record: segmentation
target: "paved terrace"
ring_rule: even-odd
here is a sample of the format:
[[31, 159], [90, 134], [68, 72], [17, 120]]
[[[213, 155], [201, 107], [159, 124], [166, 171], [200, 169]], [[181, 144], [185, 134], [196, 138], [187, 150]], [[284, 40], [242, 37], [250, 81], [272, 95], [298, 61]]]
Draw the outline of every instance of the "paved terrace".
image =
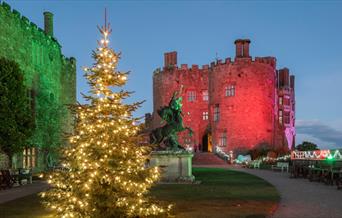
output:
[[224, 165], [203, 165], [194, 167], [210, 167], [227, 168], [248, 173], [260, 177], [274, 185], [281, 195], [281, 200], [278, 208], [275, 213], [270, 217], [277, 218], [342, 218], [342, 190], [337, 190], [336, 186], [328, 186], [323, 183], [315, 182], [311, 182], [307, 179], [300, 178], [294, 179], [289, 178], [289, 174], [284, 172], [284, 173], [267, 170], [253, 169], [247, 169]]
[[35, 181], [31, 184], [30, 184], [19, 186], [14, 187], [10, 189], [0, 190], [0, 204], [19, 198], [25, 197], [25, 196], [40, 192], [45, 190], [48, 188], [48, 184], [46, 182], [40, 181]]

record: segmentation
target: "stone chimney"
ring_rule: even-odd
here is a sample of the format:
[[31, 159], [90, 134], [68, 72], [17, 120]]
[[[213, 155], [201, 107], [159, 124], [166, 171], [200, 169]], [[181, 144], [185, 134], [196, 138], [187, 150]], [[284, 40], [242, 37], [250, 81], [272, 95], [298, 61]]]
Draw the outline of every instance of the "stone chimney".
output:
[[249, 45], [251, 41], [248, 39], [238, 39], [235, 41], [236, 49], [236, 58], [250, 58], [249, 51]]
[[287, 68], [282, 68], [284, 69], [279, 69], [279, 87], [289, 87], [290, 84], [289, 79], [289, 69]]
[[290, 77], [290, 86], [294, 91], [295, 85], [295, 77], [296, 76], [292, 75]]
[[175, 51], [172, 52], [164, 53], [164, 67], [176, 66], [177, 64], [177, 52]]
[[53, 37], [53, 14], [50, 12], [45, 12], [43, 13], [44, 15], [44, 30], [46, 34]]

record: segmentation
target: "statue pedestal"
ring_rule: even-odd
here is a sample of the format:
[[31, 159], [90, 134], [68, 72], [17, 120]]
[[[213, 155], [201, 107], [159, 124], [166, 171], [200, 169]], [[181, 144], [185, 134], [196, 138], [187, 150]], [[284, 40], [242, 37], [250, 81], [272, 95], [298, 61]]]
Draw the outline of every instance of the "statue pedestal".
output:
[[170, 151], [154, 151], [151, 155], [150, 166], [158, 166], [162, 169], [161, 178], [161, 182], [186, 182], [191, 183], [196, 179], [192, 174], [192, 160], [193, 154], [185, 151], [176, 152]]

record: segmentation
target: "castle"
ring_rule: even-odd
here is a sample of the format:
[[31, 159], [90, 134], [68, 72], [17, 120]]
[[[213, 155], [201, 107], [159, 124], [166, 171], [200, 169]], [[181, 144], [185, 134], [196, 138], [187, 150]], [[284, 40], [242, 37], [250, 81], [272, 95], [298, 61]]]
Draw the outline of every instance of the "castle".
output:
[[155, 71], [153, 75], [153, 115], [146, 114], [147, 126], [151, 128], [160, 127], [161, 120], [156, 112], [162, 106], [167, 105], [174, 91], [182, 90], [181, 95], [183, 99], [183, 119], [184, 125], [191, 128], [194, 132], [193, 137], [184, 132], [179, 135], [179, 141], [186, 147], [199, 146], [199, 150], [213, 152], [217, 147], [226, 152], [233, 151], [237, 149], [251, 149], [258, 145], [265, 144], [278, 148], [287, 147], [291, 149], [295, 142], [295, 77], [289, 74], [289, 68], [276, 70], [276, 57], [258, 57], [252, 58], [249, 53], [250, 39], [239, 39], [235, 41], [236, 53], [234, 60], [227, 58], [223, 61], [219, 60], [203, 66], [193, 65], [189, 67], [185, 64], [177, 65], [177, 52], [164, 53], [164, 67]]
[[[76, 103], [76, 62], [75, 58], [65, 58], [61, 51], [61, 46], [54, 37], [53, 32], [53, 14], [49, 12], [44, 12], [44, 30], [40, 28], [25, 17], [15, 10], [11, 10], [10, 6], [4, 2], [0, 6], [0, 56], [14, 61], [18, 63], [24, 75], [24, 81], [33, 111], [36, 125], [36, 129], [31, 141], [33, 147], [28, 147], [12, 161], [14, 167], [28, 167], [38, 170], [46, 167], [47, 161], [51, 161], [53, 146], [58, 146], [53, 135], [57, 133], [61, 133], [56, 137], [62, 137], [62, 132], [72, 132], [72, 114], [67, 110], [66, 105]], [[55, 115], [64, 111], [62, 116]], [[55, 120], [57, 116], [63, 118]]]

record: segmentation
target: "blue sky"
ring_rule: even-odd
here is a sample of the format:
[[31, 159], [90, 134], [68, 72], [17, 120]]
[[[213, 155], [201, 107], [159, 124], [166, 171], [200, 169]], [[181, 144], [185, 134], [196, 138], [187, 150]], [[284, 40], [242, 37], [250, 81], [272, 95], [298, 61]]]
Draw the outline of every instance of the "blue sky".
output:
[[154, 1], [62, 1], [5, 1], [39, 26], [43, 28], [43, 12], [47, 10], [54, 13], [54, 34], [62, 46], [63, 53], [67, 56], [74, 56], [77, 60], [77, 89], [79, 101], [83, 101], [78, 93], [88, 91], [86, 83], [82, 76], [81, 66], [88, 66], [92, 64], [91, 51], [96, 48], [99, 36], [96, 26], [103, 23], [103, 15], [105, 6], [109, 13], [109, 20], [113, 29], [111, 44], [115, 50], [122, 52], [122, 59], [118, 69], [132, 71], [126, 89], [136, 91], [131, 100], [147, 100], [136, 116], [152, 111], [152, 71], [163, 64], [163, 52], [175, 50], [178, 52], [178, 63], [197, 64], [207, 64], [214, 60], [217, 54], [219, 58], [234, 57], [234, 40], [238, 38], [250, 38], [252, 42], [250, 52], [251, 56], [276, 56], [278, 68], [287, 67], [296, 77], [296, 95], [297, 141], [310, 140], [319, 143], [320, 147], [342, 147], [342, 119], [341, 115], [342, 99], [340, 88], [342, 84], [342, 1]]

